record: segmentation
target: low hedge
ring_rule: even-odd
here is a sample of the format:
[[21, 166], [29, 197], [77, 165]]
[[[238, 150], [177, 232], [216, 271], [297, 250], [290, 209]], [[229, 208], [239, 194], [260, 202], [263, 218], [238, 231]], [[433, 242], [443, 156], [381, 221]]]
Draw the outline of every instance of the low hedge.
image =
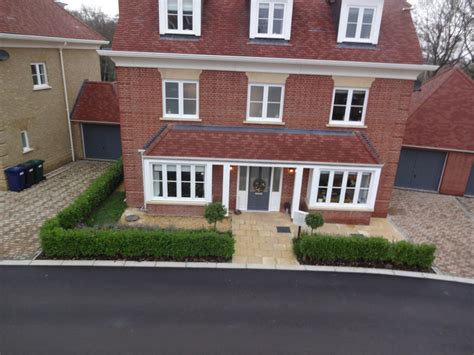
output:
[[61, 227], [66, 229], [73, 228], [90, 216], [92, 212], [96, 209], [107, 199], [123, 180], [123, 164], [121, 159], [115, 163], [103, 174], [91, 183], [91, 185], [80, 195], [76, 199], [73, 203], [57, 214], [57, 218]]
[[123, 168], [122, 161], [118, 161], [96, 180], [70, 205], [63, 210], [55, 217], [45, 222], [40, 231], [40, 238], [44, 256], [50, 258], [97, 259], [101, 258], [112, 259], [128, 259], [141, 260], [145, 259], [182, 261], [187, 260], [204, 260], [227, 261], [231, 259], [234, 252], [234, 240], [231, 234], [207, 230], [158, 230], [138, 228], [76, 228], [80, 223], [85, 221], [95, 209], [99, 207], [117, 187], [123, 179]]
[[187, 260], [217, 258], [225, 261], [230, 260], [234, 252], [234, 240], [230, 232], [224, 233], [208, 230], [155, 230], [135, 228], [125, 228], [119, 229], [115, 228], [101, 229], [88, 228], [78, 229], [65, 229], [60, 227], [58, 220], [54, 219], [47, 222], [41, 232], [42, 249], [46, 256], [51, 258], [82, 259], [98, 258], [111, 259], [138, 259], [171, 260], [182, 261]]
[[404, 241], [392, 243], [385, 239], [380, 237], [350, 237], [323, 235], [302, 235], [301, 237], [294, 240], [294, 251], [299, 261], [305, 264], [347, 264], [351, 265], [356, 264], [391, 264], [396, 267], [400, 268], [421, 269], [429, 269], [432, 265], [434, 260], [435, 246], [430, 244], [414, 244]]

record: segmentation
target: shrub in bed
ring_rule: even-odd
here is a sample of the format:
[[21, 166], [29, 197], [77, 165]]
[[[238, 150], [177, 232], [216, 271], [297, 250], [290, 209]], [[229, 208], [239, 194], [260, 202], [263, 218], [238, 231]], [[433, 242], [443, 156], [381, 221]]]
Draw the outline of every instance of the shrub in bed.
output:
[[412, 244], [405, 241], [392, 243], [385, 239], [380, 237], [360, 238], [362, 237], [348, 237], [324, 235], [304, 235], [299, 238], [294, 240], [294, 251], [300, 262], [312, 264], [342, 264], [346, 263], [350, 265], [359, 263], [364, 264], [392, 264], [397, 267], [420, 269], [427, 269], [431, 267], [434, 259], [435, 246], [427, 244]]
[[97, 229], [92, 228], [74, 229], [62, 229], [54, 218], [41, 230], [41, 236], [43, 251], [47, 257], [56, 258], [71, 258], [84, 259], [91, 258], [98, 259], [102, 258], [133, 259], [146, 259], [179, 260], [195, 259], [218, 258], [226, 261], [231, 259], [234, 252], [234, 240], [231, 233], [223, 233], [206, 230], [155, 230], [135, 228], [119, 228]]

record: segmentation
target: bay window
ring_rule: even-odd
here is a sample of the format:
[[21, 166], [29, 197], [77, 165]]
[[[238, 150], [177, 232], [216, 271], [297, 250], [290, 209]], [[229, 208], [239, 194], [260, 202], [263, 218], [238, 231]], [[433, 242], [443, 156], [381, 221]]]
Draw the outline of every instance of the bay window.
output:
[[253, 121], [267, 123], [278, 122], [282, 122], [284, 86], [283, 85], [263, 84], [249, 84], [248, 105], [247, 121]]
[[165, 80], [163, 83], [163, 107], [164, 111], [163, 114], [165, 118], [169, 118], [198, 119], [198, 82], [194, 81], [175, 81]]
[[351, 125], [363, 125], [365, 117], [368, 98], [368, 90], [364, 89], [340, 88], [335, 88], [333, 96], [333, 101], [330, 119], [330, 124]]
[[159, 0], [160, 24], [160, 34], [179, 34], [200, 36], [201, 20], [201, 0]]
[[182, 164], [166, 164], [158, 163], [151, 165], [152, 185], [152, 199], [159, 200], [187, 200], [194, 201], [205, 200], [206, 196], [206, 165]]
[[342, 209], [347, 208], [372, 208], [375, 202], [375, 198], [380, 170], [363, 170], [355, 168], [334, 169], [330, 168], [316, 168], [313, 172], [313, 176], [310, 188], [309, 203], [310, 207], [337, 207]]

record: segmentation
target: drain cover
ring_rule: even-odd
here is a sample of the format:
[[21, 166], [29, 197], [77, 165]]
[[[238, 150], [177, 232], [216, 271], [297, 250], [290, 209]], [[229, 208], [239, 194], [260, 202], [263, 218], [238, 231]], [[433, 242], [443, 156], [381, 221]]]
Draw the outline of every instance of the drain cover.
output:
[[278, 233], [291, 233], [290, 227], [284, 226], [277, 226], [276, 228]]
[[134, 222], [139, 220], [139, 217], [136, 215], [127, 215], [129, 216], [125, 216], [127, 217], [125, 218], [127, 222]]

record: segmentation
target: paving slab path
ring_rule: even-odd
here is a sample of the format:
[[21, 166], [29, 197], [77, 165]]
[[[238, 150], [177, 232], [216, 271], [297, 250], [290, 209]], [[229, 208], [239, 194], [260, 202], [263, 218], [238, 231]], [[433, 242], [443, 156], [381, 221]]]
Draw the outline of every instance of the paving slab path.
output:
[[69, 204], [82, 192], [88, 187], [91, 182], [105, 171], [111, 164], [110, 162], [98, 161], [79, 161], [69, 164], [48, 175], [46, 180], [30, 188], [18, 193], [14, 192], [0, 192], [0, 259], [30, 259], [39, 251], [40, 247], [38, 235], [39, 229], [44, 221], [52, 217]]
[[474, 277], [474, 199], [414, 191], [395, 189], [393, 195], [389, 214], [392, 221], [405, 235], [410, 240], [417, 243], [426, 242], [435, 244], [437, 248], [435, 265], [442, 273], [465, 277]]

